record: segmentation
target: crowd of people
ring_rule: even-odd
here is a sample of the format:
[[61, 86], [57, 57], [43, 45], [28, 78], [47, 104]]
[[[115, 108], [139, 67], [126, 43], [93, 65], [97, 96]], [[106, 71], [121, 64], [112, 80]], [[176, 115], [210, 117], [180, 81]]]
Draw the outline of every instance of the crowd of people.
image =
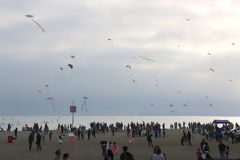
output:
[[[97, 122], [91, 122], [88, 129], [86, 126], [81, 125], [77, 128], [71, 125], [61, 124], [63, 125], [58, 124], [57, 129], [59, 133], [58, 142], [55, 160], [60, 160], [62, 156], [64, 160], [66, 160], [70, 157], [69, 153], [65, 153], [62, 155], [62, 150], [63, 136], [70, 132], [74, 134], [77, 140], [84, 140], [85, 134], [87, 134], [87, 140], [91, 140], [91, 138], [96, 138], [96, 134], [107, 134], [115, 137], [115, 132], [125, 132], [127, 137], [131, 137], [129, 142], [133, 143], [136, 137], [141, 137], [145, 136], [147, 141], [148, 147], [153, 149], [153, 153], [151, 157], [152, 160], [166, 160], [166, 153], [162, 153], [160, 146], [154, 146], [152, 137], [157, 138], [166, 137], [166, 132], [165, 123], [153, 123], [155, 122], [147, 123], [144, 122], [140, 123], [134, 123], [132, 122], [126, 125], [118, 122], [114, 124], [110, 124]], [[197, 148], [196, 156], [198, 160], [211, 159], [210, 150], [207, 140], [210, 138], [214, 139], [219, 143], [218, 148], [221, 159], [228, 159], [230, 152], [230, 147], [223, 143], [224, 137], [231, 138], [233, 143], [235, 143], [239, 140], [231, 134], [230, 130], [234, 128], [233, 124], [224, 125], [220, 128], [212, 123], [203, 124], [194, 122], [189, 122], [187, 126], [185, 122], [181, 123], [174, 122], [176, 123], [170, 125], [170, 129], [174, 130], [180, 129], [180, 144], [183, 146], [186, 142], [190, 147], [192, 144], [191, 140], [192, 138], [192, 134], [200, 134], [205, 137], [201, 142], [198, 149]], [[31, 132], [28, 138], [29, 147], [29, 151], [33, 150], [32, 149], [32, 144], [36, 138], [37, 151], [41, 151], [42, 147], [41, 145], [45, 140], [46, 136], [48, 136], [51, 142], [53, 131], [49, 129], [47, 123], [46, 123], [43, 129], [36, 124], [31, 128]], [[114, 160], [114, 156], [116, 156], [120, 148], [116, 142], [110, 142], [103, 140], [100, 142], [102, 149], [102, 155], [104, 160]], [[123, 146], [121, 155], [119, 156], [120, 160], [134, 160], [134, 156], [129, 152], [127, 146]], [[14, 131], [15, 137], [17, 137], [17, 127]], [[8, 131], [12, 130], [10, 124], [7, 129]], [[236, 128], [240, 127], [236, 122], [235, 127]]]

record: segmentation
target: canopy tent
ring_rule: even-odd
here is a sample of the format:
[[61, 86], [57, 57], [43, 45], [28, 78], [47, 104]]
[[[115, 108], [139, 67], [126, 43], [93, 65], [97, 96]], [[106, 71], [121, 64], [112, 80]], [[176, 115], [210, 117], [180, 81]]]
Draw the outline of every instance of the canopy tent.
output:
[[214, 120], [213, 123], [216, 124], [229, 124], [231, 122], [228, 120]]

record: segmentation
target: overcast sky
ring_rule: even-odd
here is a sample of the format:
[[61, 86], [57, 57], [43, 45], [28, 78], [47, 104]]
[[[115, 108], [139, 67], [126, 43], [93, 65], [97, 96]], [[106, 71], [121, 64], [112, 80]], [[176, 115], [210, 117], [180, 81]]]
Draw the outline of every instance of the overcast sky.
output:
[[[0, 115], [70, 115], [69, 108], [74, 98], [77, 108], [77, 115], [210, 115], [239, 116], [240, 98], [240, 54], [240, 22], [240, 1], [234, 0], [203, 0], [199, 1], [185, 0], [87, 0], [43, 0], [39, 1], [29, 0], [1, 0], [0, 11], [0, 101]], [[29, 13], [45, 29], [45, 33], [29, 18], [24, 16]], [[87, 96], [87, 111], [82, 111], [83, 96]], [[46, 98], [54, 98], [54, 102], [49, 102]], [[68, 68], [67, 64], [73, 64], [73, 69]], [[153, 60], [153, 62], [139, 57], [140, 56]], [[132, 68], [125, 68], [129, 64]], [[75, 56], [74, 60], [71, 55]]]

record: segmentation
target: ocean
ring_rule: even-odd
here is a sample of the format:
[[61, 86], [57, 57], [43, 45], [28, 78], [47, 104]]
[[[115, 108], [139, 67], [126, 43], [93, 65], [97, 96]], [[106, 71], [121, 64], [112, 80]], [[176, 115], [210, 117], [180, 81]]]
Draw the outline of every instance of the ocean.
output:
[[[180, 123], [184, 122], [188, 123], [189, 122], [196, 122], [207, 123], [211, 122], [216, 119], [217, 120], [228, 120], [231, 122], [240, 124], [240, 117], [227, 117], [207, 116], [74, 116], [74, 126], [78, 127], [80, 124], [85, 126], [88, 128], [90, 123], [95, 121], [96, 122], [104, 122], [108, 123], [108, 124], [117, 122], [121, 122], [125, 125], [130, 122], [155, 122], [159, 122], [160, 124], [165, 123], [167, 129], [168, 128], [169, 128], [171, 123], [172, 124], [175, 122], [180, 122]], [[64, 124], [68, 124], [72, 123], [72, 116], [0, 116], [0, 128], [3, 128], [5, 131], [9, 122], [12, 126], [12, 130], [16, 128], [17, 127], [20, 131], [25, 124], [27, 124], [31, 127], [34, 123], [38, 123], [39, 125], [44, 127], [44, 123], [48, 123], [49, 128], [53, 130], [57, 128], [57, 123]]]

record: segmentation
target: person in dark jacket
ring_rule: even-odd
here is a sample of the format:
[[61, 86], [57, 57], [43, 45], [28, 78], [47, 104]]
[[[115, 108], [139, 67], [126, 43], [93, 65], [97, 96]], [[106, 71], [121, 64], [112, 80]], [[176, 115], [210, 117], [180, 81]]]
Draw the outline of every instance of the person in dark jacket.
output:
[[42, 137], [40, 133], [38, 131], [36, 143], [37, 145], [37, 151], [40, 150], [41, 150], [41, 139]]
[[28, 138], [29, 146], [29, 150], [30, 152], [32, 145], [33, 140], [34, 142], [34, 132], [31, 132], [31, 133]]

